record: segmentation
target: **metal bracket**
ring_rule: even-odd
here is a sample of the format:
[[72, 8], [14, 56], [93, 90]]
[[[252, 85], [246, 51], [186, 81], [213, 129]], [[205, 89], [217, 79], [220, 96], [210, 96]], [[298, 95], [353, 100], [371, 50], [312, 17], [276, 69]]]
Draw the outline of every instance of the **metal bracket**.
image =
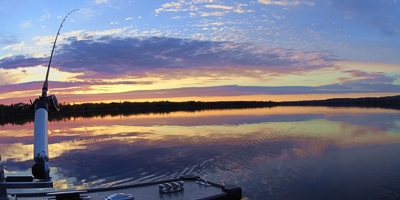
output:
[[178, 182], [173, 182], [161, 184], [157, 185], [159, 186], [159, 192], [162, 193], [169, 193], [178, 192], [184, 190], [184, 181], [176, 181]]
[[207, 180], [203, 178], [199, 178], [196, 182], [198, 184], [202, 186], [209, 187], [211, 186], [211, 184], [207, 182]]

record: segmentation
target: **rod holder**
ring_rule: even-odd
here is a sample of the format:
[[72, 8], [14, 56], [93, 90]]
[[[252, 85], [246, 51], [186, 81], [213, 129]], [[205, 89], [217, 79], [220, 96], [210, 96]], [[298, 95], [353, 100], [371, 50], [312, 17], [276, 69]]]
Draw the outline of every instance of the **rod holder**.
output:
[[47, 131], [48, 111], [48, 105], [43, 98], [36, 103], [35, 108], [35, 112], [34, 135], [34, 163], [32, 167], [32, 174], [35, 178], [39, 179], [50, 180], [49, 158], [48, 155], [48, 135]]
[[5, 178], [4, 171], [4, 166], [1, 155], [0, 156], [0, 183], [4, 182]]

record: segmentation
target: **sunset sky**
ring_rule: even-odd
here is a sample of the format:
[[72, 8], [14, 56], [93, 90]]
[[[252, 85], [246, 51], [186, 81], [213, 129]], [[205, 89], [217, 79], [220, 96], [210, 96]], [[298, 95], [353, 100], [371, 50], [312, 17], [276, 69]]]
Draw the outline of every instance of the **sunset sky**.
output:
[[59, 26], [66, 14], [75, 9], [81, 9], [68, 16], [62, 28], [51, 65], [49, 91], [57, 96], [60, 102], [152, 101], [157, 100], [183, 101], [190, 100], [212, 101], [225, 100], [265, 100], [282, 101], [339, 97], [384, 96], [400, 94], [400, 0], [331, 0], [167, 0], [75, 0], [71, 1], [33, 0], [1, 0], [0, 8], [0, 104], [8, 104], [32, 100], [40, 94], [52, 46]]

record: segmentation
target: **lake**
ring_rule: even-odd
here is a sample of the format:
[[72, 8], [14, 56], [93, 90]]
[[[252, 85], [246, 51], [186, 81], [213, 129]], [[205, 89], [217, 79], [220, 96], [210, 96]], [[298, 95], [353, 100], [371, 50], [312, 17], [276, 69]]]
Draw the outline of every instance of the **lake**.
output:
[[[400, 111], [385, 109], [309, 107], [276, 107], [272, 108], [223, 110], [210, 110], [195, 112], [176, 112], [164, 114], [153, 114], [105, 116], [87, 118], [79, 117], [72, 117], [59, 121], [49, 123], [49, 143], [51, 174], [56, 189], [75, 188], [79, 189], [101, 187], [166, 179], [185, 174], [196, 174], [214, 182], [234, 184], [243, 187], [245, 199], [376, 199], [394, 196], [400, 192]], [[0, 153], [5, 161], [6, 175], [30, 175], [30, 168], [33, 163], [33, 122], [20, 125], [6, 124], [0, 128]]]

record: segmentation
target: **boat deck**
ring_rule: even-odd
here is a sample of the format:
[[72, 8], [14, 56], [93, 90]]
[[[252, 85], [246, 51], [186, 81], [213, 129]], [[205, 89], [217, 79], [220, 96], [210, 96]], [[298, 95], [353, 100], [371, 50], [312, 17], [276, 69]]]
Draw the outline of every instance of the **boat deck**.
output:
[[[69, 190], [53, 192], [31, 193], [30, 194], [24, 193], [16, 193], [14, 198], [10, 199], [28, 200], [56, 199], [56, 195], [58, 195], [57, 199], [75, 199], [74, 195], [80, 195], [80, 197], [89, 196], [94, 200], [101, 200], [112, 194], [119, 193], [132, 194], [135, 200], [149, 200], [156, 199], [176, 200], [199, 199], [216, 199], [239, 200], [242, 198], [242, 191], [240, 187], [228, 186], [223, 186], [215, 183], [209, 182], [209, 187], [198, 183], [198, 177], [192, 176], [187, 176], [176, 179], [154, 182], [130, 185], [105, 188], [101, 188], [82, 190]], [[166, 193], [160, 192], [159, 185], [163, 185], [167, 183], [177, 182], [180, 181], [184, 181], [183, 190]], [[64, 195], [64, 197], [60, 196]], [[73, 196], [66, 196], [71, 195]]]

